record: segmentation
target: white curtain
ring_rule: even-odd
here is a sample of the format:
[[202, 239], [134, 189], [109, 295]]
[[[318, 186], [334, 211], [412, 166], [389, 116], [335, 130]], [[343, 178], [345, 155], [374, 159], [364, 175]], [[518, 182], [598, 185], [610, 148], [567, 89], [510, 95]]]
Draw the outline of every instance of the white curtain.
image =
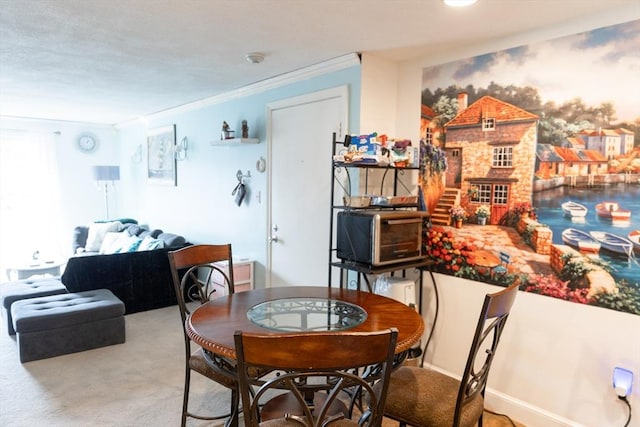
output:
[[61, 201], [56, 156], [56, 135], [48, 133], [39, 133], [0, 129], [0, 277], [3, 281], [6, 268], [15, 265], [23, 265], [30, 262], [34, 253], [39, 251], [39, 261], [59, 260], [62, 254], [61, 225]]

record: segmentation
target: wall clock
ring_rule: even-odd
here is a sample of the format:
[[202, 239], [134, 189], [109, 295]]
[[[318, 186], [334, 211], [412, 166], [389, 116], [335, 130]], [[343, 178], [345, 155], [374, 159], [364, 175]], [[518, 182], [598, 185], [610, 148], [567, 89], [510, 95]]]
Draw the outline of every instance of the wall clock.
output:
[[97, 138], [93, 135], [84, 133], [80, 135], [77, 140], [77, 144], [79, 149], [83, 152], [88, 153], [93, 152], [97, 147], [97, 142], [98, 144]]

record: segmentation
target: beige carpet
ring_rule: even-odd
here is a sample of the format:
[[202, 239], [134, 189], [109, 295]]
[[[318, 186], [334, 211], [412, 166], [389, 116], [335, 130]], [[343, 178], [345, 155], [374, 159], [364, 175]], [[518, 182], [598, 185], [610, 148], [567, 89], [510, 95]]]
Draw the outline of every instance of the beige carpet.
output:
[[[83, 427], [90, 426], [113, 427], [179, 426], [184, 375], [183, 358], [183, 341], [177, 306], [126, 316], [126, 343], [68, 355], [21, 364], [18, 359], [15, 338], [6, 334], [5, 318], [0, 323], [0, 424], [4, 427], [31, 427], [35, 426], [68, 427]], [[228, 407], [229, 395], [227, 390], [197, 375], [193, 375], [192, 383], [191, 409], [204, 413], [220, 412]], [[486, 414], [485, 427], [511, 426], [507, 419]], [[209, 422], [190, 419], [188, 426], [220, 426], [222, 422]], [[387, 420], [385, 426], [398, 425]]]

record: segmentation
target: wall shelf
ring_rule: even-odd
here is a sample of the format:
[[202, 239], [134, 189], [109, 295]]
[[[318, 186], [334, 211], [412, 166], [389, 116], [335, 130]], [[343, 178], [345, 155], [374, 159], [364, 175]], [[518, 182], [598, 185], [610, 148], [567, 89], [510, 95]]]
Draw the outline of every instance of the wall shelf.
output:
[[261, 141], [257, 138], [233, 138], [231, 139], [227, 139], [211, 141], [210, 144], [213, 146], [229, 146], [247, 144], [257, 144]]

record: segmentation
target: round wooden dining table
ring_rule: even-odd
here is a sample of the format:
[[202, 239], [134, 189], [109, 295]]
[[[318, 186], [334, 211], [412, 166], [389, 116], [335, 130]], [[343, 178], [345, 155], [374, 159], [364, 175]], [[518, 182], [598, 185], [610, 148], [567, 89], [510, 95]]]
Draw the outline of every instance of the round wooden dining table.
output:
[[352, 290], [322, 286], [285, 286], [240, 292], [211, 300], [196, 308], [187, 319], [185, 325], [188, 336], [204, 349], [223, 357], [235, 359], [234, 333], [238, 330], [260, 333], [281, 333], [297, 331], [324, 330], [348, 330], [352, 332], [367, 332], [383, 330], [393, 327], [398, 328], [398, 337], [395, 354], [404, 353], [420, 340], [425, 328], [424, 320], [418, 312], [405, 304], [390, 298], [364, 291]]

